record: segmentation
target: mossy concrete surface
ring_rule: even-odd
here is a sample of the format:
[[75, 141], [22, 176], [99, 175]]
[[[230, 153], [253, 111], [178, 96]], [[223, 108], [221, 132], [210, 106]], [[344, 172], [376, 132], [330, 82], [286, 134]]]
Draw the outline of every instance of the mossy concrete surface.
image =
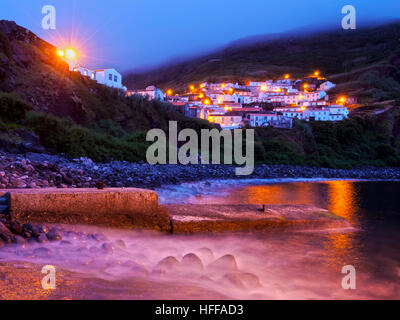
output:
[[101, 190], [95, 189], [27, 189], [5, 190], [0, 196], [8, 195], [9, 201], [10, 213], [12, 220], [22, 223], [32, 222], [37, 223], [85, 224], [133, 229], [137, 228], [164, 231], [170, 232], [170, 219], [167, 211], [158, 205], [158, 196], [156, 192], [149, 190], [133, 188], [113, 188]]

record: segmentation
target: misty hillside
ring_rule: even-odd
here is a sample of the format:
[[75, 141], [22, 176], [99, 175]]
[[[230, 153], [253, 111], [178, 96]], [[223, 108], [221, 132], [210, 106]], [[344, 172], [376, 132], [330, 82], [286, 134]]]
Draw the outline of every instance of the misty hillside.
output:
[[55, 47], [34, 35], [31, 31], [19, 26], [13, 22], [2, 20], [0, 24], [0, 148], [18, 151], [33, 151], [62, 152], [72, 156], [89, 156], [96, 160], [106, 160], [112, 158], [130, 160], [143, 160], [146, 148], [145, 131], [154, 128], [168, 129], [168, 120], [177, 120], [179, 127], [190, 127], [196, 129], [214, 127], [206, 121], [187, 118], [177, 112], [171, 105], [156, 101], [149, 101], [140, 97], [125, 97], [124, 93], [107, 87], [77, 73], [69, 71], [68, 65], [57, 56]]
[[317, 69], [324, 75], [336, 82], [344, 85], [338, 88], [345, 92], [354, 93], [365, 102], [393, 99], [400, 101], [399, 90], [400, 74], [398, 70], [400, 63], [400, 22], [367, 29], [327, 31], [308, 36], [304, 35], [286, 36], [280, 39], [276, 39], [276, 35], [266, 40], [259, 36], [247, 40], [253, 44], [245, 46], [246, 39], [240, 41], [221, 51], [196, 59], [138, 74], [131, 74], [125, 78], [128, 88], [142, 88], [152, 84], [164, 88], [182, 89], [191, 83], [199, 83], [205, 81], [223, 81], [240, 82], [248, 79], [261, 80], [280, 77], [285, 73], [289, 73], [296, 77], [302, 77]]

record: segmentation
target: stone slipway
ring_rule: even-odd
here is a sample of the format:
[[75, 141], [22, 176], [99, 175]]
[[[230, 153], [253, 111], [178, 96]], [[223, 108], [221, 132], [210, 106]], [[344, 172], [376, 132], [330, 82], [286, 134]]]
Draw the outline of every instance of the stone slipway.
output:
[[167, 205], [166, 207], [171, 216], [172, 232], [178, 234], [183, 234], [198, 233], [244, 231], [248, 232], [268, 230], [322, 228], [330, 229], [350, 227], [350, 224], [343, 218], [323, 209], [308, 205], [266, 205], [265, 213], [262, 209], [262, 205]]
[[9, 208], [11, 219], [20, 223], [38, 223], [83, 224], [133, 229], [138, 228], [170, 232], [171, 226], [168, 212], [158, 205], [158, 196], [156, 192], [149, 190], [133, 188], [116, 188], [100, 190], [96, 189], [21, 189], [0, 191], [0, 197], [6, 195], [9, 200]]
[[344, 219], [326, 210], [308, 205], [265, 205], [266, 210], [262, 212], [262, 205], [173, 205], [159, 206], [157, 193], [151, 190], [132, 188], [114, 188], [101, 190], [95, 189], [21, 189], [0, 191], [0, 197], [7, 196], [9, 205], [9, 212], [12, 220], [20, 223], [81, 224], [130, 229], [147, 229], [180, 234], [244, 231], [249, 232], [267, 230], [322, 228], [337, 228], [350, 227], [349, 223]]

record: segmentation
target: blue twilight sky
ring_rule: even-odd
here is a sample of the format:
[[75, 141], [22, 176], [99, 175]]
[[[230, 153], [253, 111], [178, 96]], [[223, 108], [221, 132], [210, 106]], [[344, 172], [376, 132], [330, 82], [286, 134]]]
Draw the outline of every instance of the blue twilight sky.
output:
[[[340, 27], [342, 17], [341, 8], [349, 3], [357, 8], [357, 21], [362, 24], [375, 19], [381, 21], [400, 18], [400, 0], [394, 0], [217, 0], [42, 0], [0, 0], [0, 19], [13, 20], [55, 45], [59, 47], [73, 46], [77, 48], [82, 63], [91, 68], [115, 67], [123, 71], [159, 64], [178, 56], [196, 55], [226, 44], [240, 38], [255, 35], [281, 32], [305, 26], [318, 28], [326, 26]], [[46, 30], [41, 29], [42, 14], [41, 10], [44, 5], [54, 5], [57, 11], [57, 30]]]

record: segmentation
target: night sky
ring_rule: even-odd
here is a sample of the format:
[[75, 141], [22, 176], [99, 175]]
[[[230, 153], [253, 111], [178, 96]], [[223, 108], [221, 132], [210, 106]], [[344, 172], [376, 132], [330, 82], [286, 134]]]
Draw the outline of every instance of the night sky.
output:
[[[358, 23], [365, 24], [372, 20], [382, 21], [400, 18], [400, 0], [367, 1], [363, 0], [283, 0], [279, 1], [273, 0], [204, 0], [200, 1], [186, 0], [52, 0], [0, 0], [0, 19], [13, 20], [60, 48], [72, 46], [77, 49], [81, 62], [91, 68], [115, 67], [122, 71], [159, 64], [177, 57], [183, 57], [200, 54], [219, 47], [237, 39], [254, 35], [282, 32], [304, 27], [323, 28], [328, 26], [340, 27], [342, 18], [341, 9], [344, 5], [350, 4], [356, 6]], [[41, 10], [44, 5], [54, 5], [57, 11], [57, 30], [45, 30], [41, 28], [42, 15]]]

